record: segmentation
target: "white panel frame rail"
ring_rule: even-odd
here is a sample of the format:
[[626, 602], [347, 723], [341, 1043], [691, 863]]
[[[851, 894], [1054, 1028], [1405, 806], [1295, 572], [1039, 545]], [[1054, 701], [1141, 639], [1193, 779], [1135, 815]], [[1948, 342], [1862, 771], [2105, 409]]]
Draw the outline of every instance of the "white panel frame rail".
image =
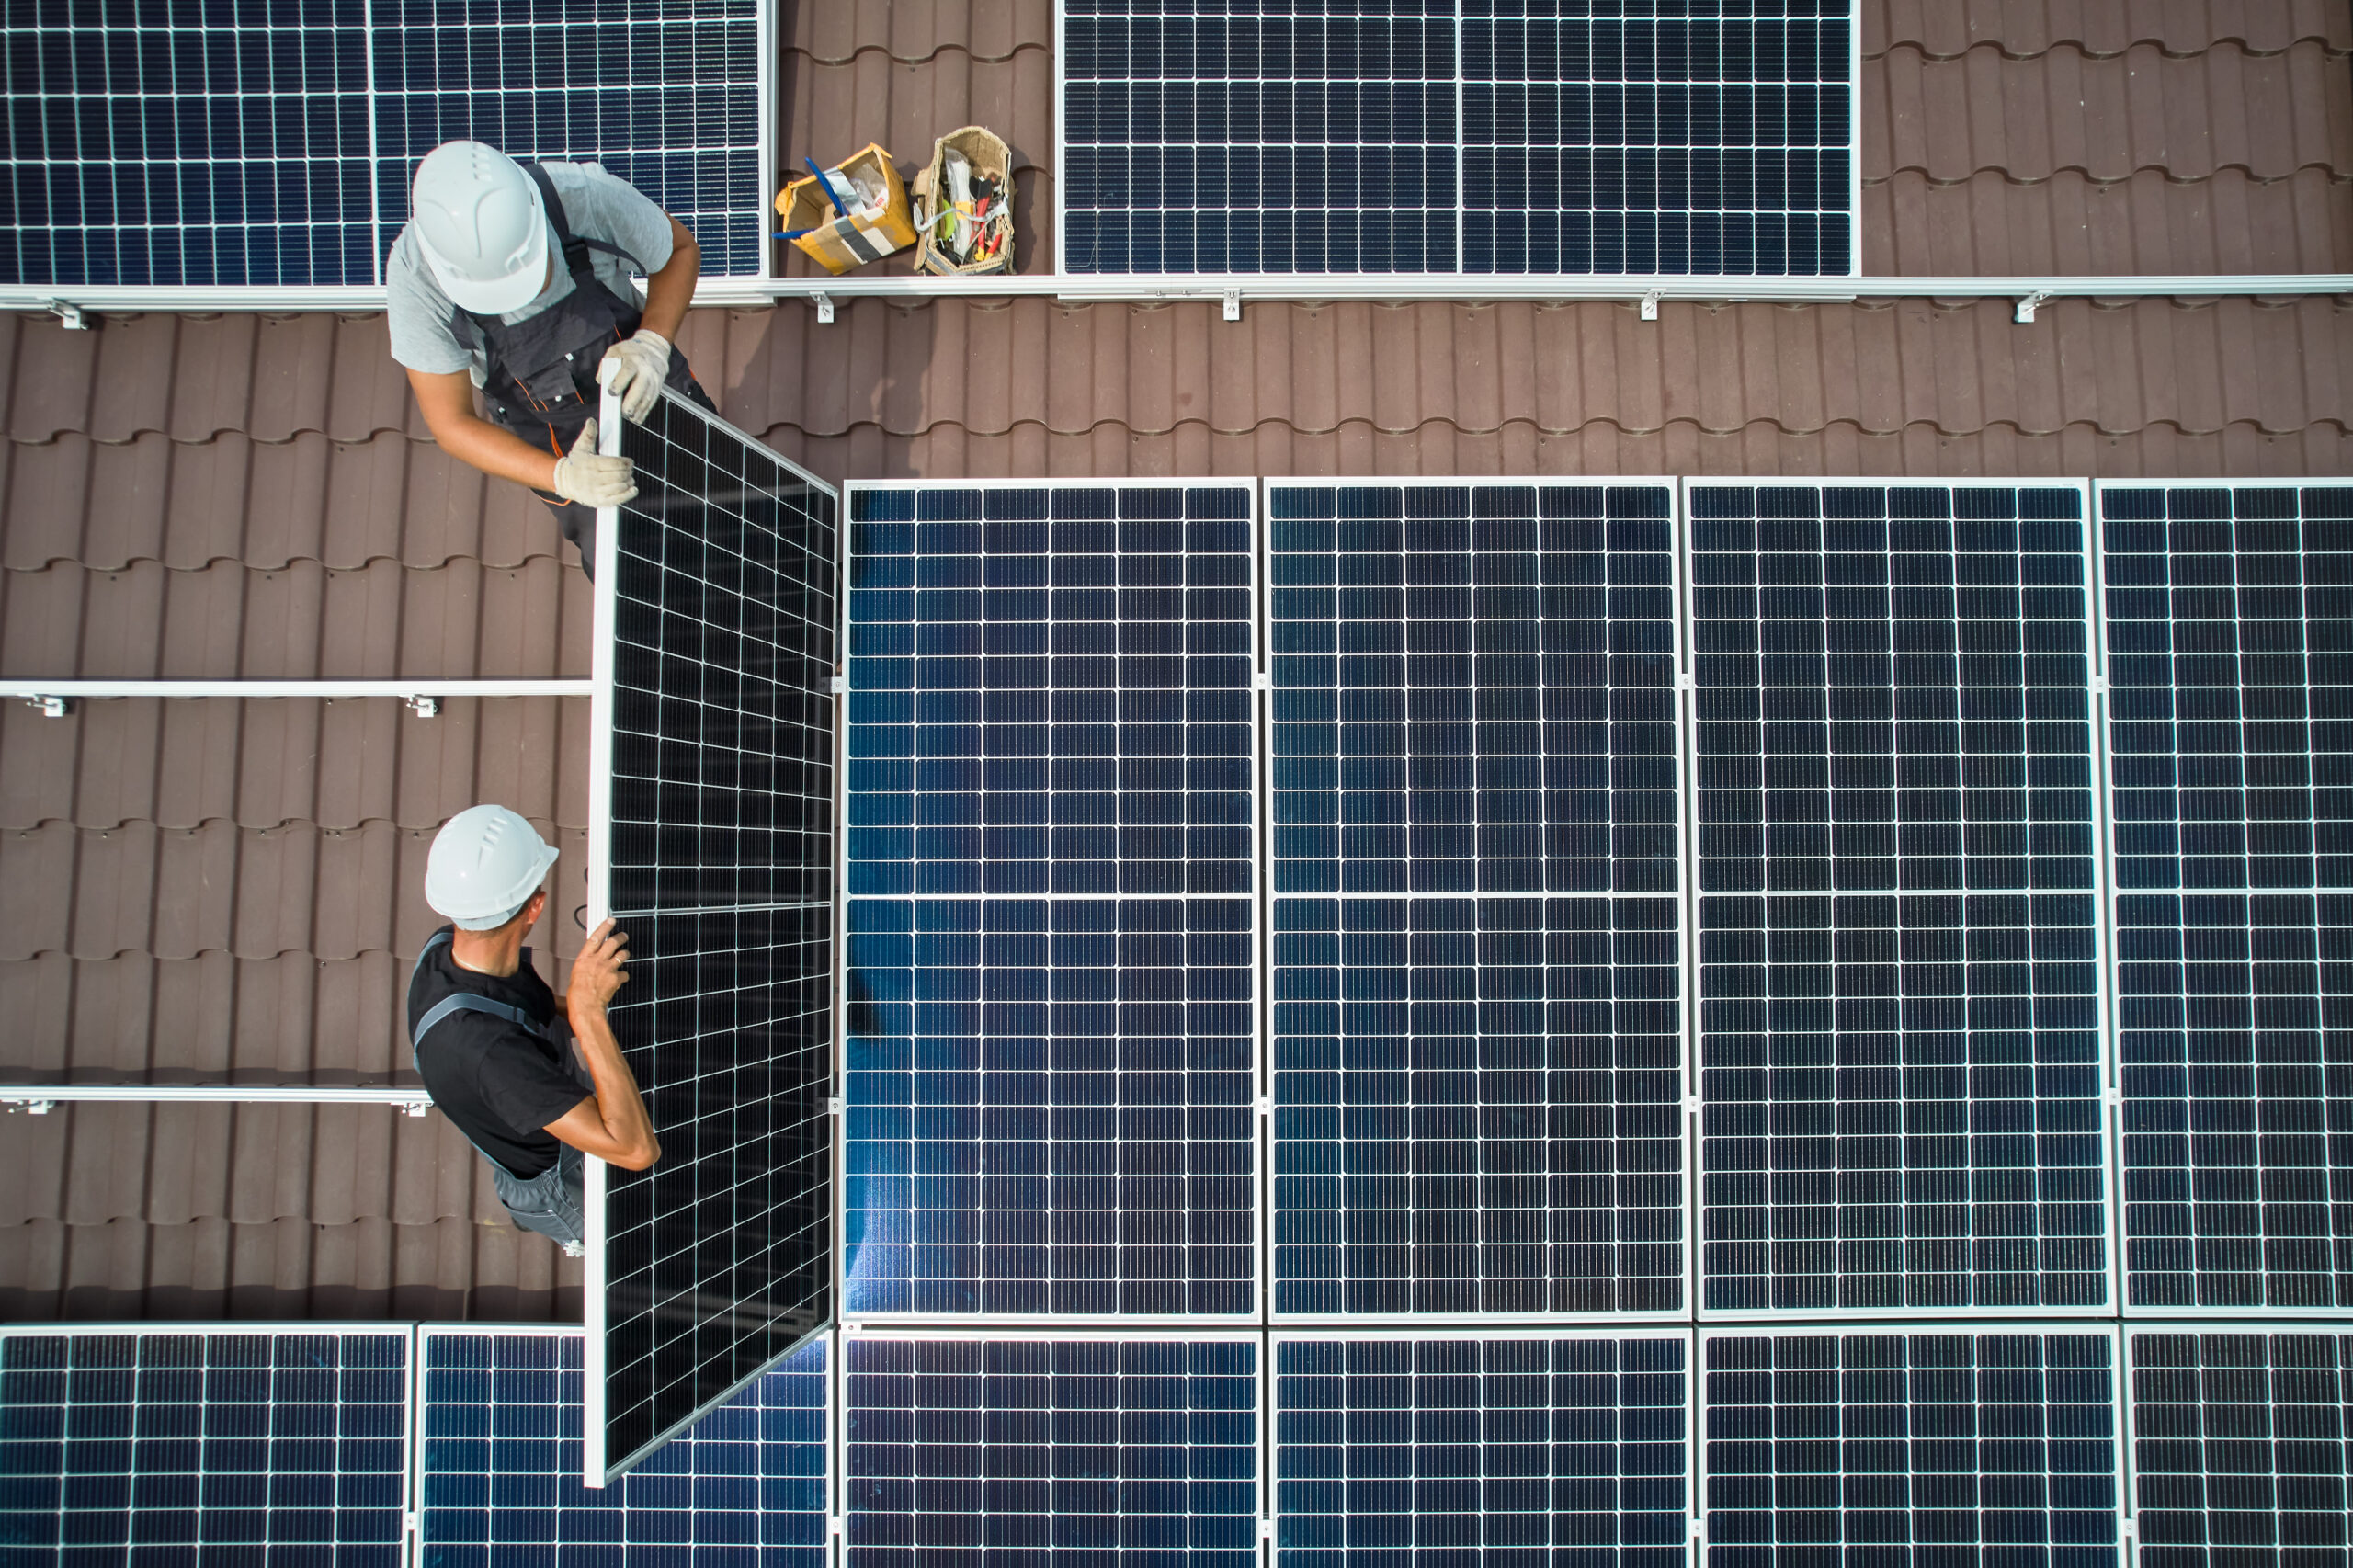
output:
[[75, 701], [116, 699], [350, 699], [388, 697], [402, 699], [424, 718], [438, 715], [443, 699], [461, 698], [589, 697], [593, 682], [572, 678], [517, 679], [338, 679], [103, 680], [97, 679], [0, 679], [0, 699], [21, 699], [51, 717], [65, 717]]
[[[834, 301], [864, 296], [906, 300], [1044, 297], [1069, 302], [1222, 301], [1235, 321], [1242, 303], [1346, 301], [1483, 302], [1601, 301], [1640, 304], [1650, 321], [1662, 302], [1849, 304], [1863, 299], [2010, 299], [2019, 323], [2033, 323], [2040, 306], [2056, 301], [2353, 295], [2353, 272], [2260, 274], [1877, 276], [1820, 278], [1733, 278], [1647, 275], [1275, 274], [998, 275], [982, 278], [899, 275], [830, 278], [703, 278], [692, 302], [700, 307], [754, 307], [799, 299], [817, 304], [820, 322], [831, 321]], [[0, 310], [57, 314], [69, 329], [89, 327], [89, 315], [158, 312], [373, 312], [386, 308], [385, 289], [369, 286], [11, 286], [0, 287]]]
[[381, 1105], [399, 1108], [409, 1118], [423, 1118], [432, 1103], [425, 1088], [380, 1085], [221, 1085], [217, 1084], [153, 1085], [0, 1085], [0, 1110], [44, 1116], [61, 1105], [79, 1103], [313, 1105]]

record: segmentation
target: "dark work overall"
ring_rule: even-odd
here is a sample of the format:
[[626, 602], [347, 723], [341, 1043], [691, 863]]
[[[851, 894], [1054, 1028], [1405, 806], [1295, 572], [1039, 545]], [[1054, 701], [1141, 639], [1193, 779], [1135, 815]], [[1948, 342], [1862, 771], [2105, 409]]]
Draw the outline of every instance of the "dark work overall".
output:
[[[488, 362], [483, 392], [490, 419], [540, 450], [560, 456], [568, 451], [599, 405], [598, 369], [607, 348], [633, 335], [642, 322], [642, 304], [623, 289], [608, 287], [595, 275], [589, 252], [600, 249], [639, 267], [643, 265], [614, 245], [575, 235], [544, 168], [530, 163], [522, 166], [537, 186], [574, 287], [570, 294], [538, 314], [513, 324], [455, 308], [449, 326], [460, 344], [483, 348]], [[535, 491], [554, 513], [561, 533], [579, 549], [585, 572], [593, 576], [596, 561], [596, 508]], [[716, 408], [674, 348], [665, 384], [706, 408]]]

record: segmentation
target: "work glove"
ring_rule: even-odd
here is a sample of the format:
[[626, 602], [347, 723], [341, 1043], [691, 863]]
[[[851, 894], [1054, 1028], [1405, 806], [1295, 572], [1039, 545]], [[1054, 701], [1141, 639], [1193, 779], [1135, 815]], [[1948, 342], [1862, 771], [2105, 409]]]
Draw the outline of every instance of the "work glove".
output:
[[631, 459], [620, 456], [605, 456], [597, 454], [597, 423], [593, 417], [586, 422], [572, 450], [557, 460], [551, 488], [565, 500], [593, 506], [614, 506], [633, 499], [638, 494]]
[[620, 397], [623, 416], [632, 422], [641, 422], [653, 406], [667, 374], [671, 352], [669, 340], [655, 332], [641, 328], [630, 339], [618, 343], [607, 351], [599, 368], [599, 381]]

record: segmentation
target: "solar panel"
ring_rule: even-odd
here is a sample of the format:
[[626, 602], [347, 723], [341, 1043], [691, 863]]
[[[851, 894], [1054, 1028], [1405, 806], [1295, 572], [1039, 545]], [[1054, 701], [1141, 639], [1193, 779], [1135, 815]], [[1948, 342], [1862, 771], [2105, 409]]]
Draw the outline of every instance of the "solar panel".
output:
[[1644, 0], [1529, 4], [1333, 3], [1313, 6], [1162, 7], [1119, 0], [1076, 0], [1062, 8], [1062, 270], [1078, 274], [1358, 272], [1850, 276], [1855, 270], [1857, 40], [1847, 0], [1716, 0], [1663, 8]]
[[86, 1332], [14, 1328], [0, 1333], [0, 1540], [12, 1564], [176, 1562], [332, 1564], [336, 1568], [396, 1568], [404, 1562], [410, 1331]]
[[599, 159], [697, 232], [706, 274], [759, 275], [764, 259], [759, 0], [688, 0], [663, 6], [657, 30], [631, 0], [559, 7], [548, 0], [401, 0], [371, 7], [360, 0], [108, 0], [84, 6], [40, 0], [0, 27], [14, 119], [12, 139], [0, 155], [0, 282], [109, 285], [364, 285], [381, 281], [381, 260], [407, 215], [407, 185], [416, 159], [444, 139], [477, 137], [521, 158]]
[[1790, 1561], [1931, 1561], [1958, 1568], [2032, 1562], [2050, 1568], [2119, 1568], [2120, 1484], [2113, 1333], [2006, 1327], [1994, 1333], [1796, 1333], [1768, 1337], [1729, 1329], [1702, 1332], [1703, 1401], [1702, 1453], [1708, 1568], [1762, 1568]]
[[2108, 1301], [2083, 495], [2081, 488], [1694, 485], [1691, 492], [1702, 1166], [1701, 1307], [1720, 1311], [2103, 1307]]
[[852, 486], [849, 563], [845, 1301], [858, 1312], [1244, 1315], [1256, 1301], [1251, 708], [1252, 492], [1241, 484]]
[[1687, 1333], [1638, 1335], [1339, 1339], [1275, 1337], [1272, 1471], [1276, 1568], [1314, 1568], [1368, 1560], [1454, 1562], [1495, 1568], [1519, 1562], [1574, 1562], [1593, 1568], [1684, 1568], [1689, 1560], [1691, 1373]]
[[2220, 1568], [2224, 1563], [2272, 1567], [2341, 1560], [2348, 1540], [2346, 1456], [2347, 1366], [2353, 1362], [2353, 1340], [2334, 1333], [2207, 1328], [2196, 1332], [2143, 1330], [2127, 1333], [2135, 1533], [2142, 1568]]
[[422, 1335], [418, 1529], [425, 1560], [440, 1568], [485, 1568], [516, 1562], [545, 1562], [552, 1568], [644, 1560], [710, 1568], [755, 1561], [769, 1568], [823, 1568], [828, 1559], [829, 1344], [821, 1337], [795, 1350], [613, 1485], [597, 1491], [583, 1487], [584, 1346], [579, 1330], [500, 1331], [428, 1329]]
[[640, 495], [600, 528], [591, 749], [589, 922], [609, 912], [630, 936], [631, 978], [610, 1010], [614, 1029], [643, 1092], [664, 1157], [642, 1174], [592, 1165], [588, 1187], [590, 1424], [585, 1453], [594, 1480], [631, 1461], [831, 1319], [832, 835], [837, 500], [832, 491], [707, 412], [666, 392], [643, 424], [626, 425], [608, 405], [607, 429], [636, 463]]
[[2337, 1064], [2353, 1057], [2353, 983], [2335, 962], [2353, 942], [2353, 738], [2342, 722], [2353, 687], [2353, 488], [2106, 484], [2100, 490], [2109, 714], [2126, 1306], [2302, 1310], [2353, 1305], [2353, 1233], [2340, 1203], [2353, 1160], [2340, 1146], [2346, 1093]]
[[1269, 484], [1275, 1145], [1275, 1310], [1285, 1314], [1680, 1311], [1684, 1298], [1679, 904], [1674, 898], [1560, 894], [1674, 894], [1678, 885], [1672, 489], [1665, 482], [1569, 488], [1429, 483], [1406, 485]]
[[905, 1568], [953, 1560], [1074, 1560], [1120, 1568], [1252, 1568], [1258, 1561], [1258, 1346], [1256, 1337], [1156, 1339], [894, 1338], [856, 1334], [843, 1339], [847, 1568]]

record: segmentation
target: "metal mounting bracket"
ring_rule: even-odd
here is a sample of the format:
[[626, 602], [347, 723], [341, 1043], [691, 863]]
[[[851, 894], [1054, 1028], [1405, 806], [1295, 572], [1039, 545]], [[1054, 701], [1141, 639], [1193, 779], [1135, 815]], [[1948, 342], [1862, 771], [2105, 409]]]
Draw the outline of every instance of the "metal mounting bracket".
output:
[[813, 294], [811, 298], [815, 307], [817, 322], [822, 324], [830, 324], [835, 320], [835, 307], [834, 299], [827, 292], [820, 291]]
[[418, 1101], [403, 1104], [401, 1108], [403, 1115], [408, 1118], [420, 1119], [425, 1117], [429, 1107], [427, 1102]]
[[845, 695], [848, 690], [848, 681], [847, 676], [838, 674], [831, 676], [829, 689], [833, 695]]
[[1659, 320], [1662, 292], [1655, 288], [1645, 292], [1640, 299], [1640, 319], [1646, 322], [1654, 322]]
[[415, 694], [405, 699], [407, 705], [418, 717], [430, 718], [438, 716], [441, 710], [441, 699], [438, 696], [424, 694]]
[[60, 718], [67, 716], [72, 710], [72, 699], [55, 695], [33, 695], [24, 699], [28, 705], [38, 709], [46, 718]]
[[1239, 288], [1228, 288], [1222, 293], [1222, 320], [1229, 322], [1236, 322], [1242, 319], [1242, 296]]
[[92, 330], [94, 324], [87, 319], [80, 307], [62, 300], [52, 300], [49, 305], [50, 312], [59, 317], [65, 330], [84, 331]]
[[0, 1106], [4, 1106], [10, 1111], [21, 1111], [32, 1115], [47, 1115], [55, 1108], [56, 1102], [50, 1099], [37, 1098], [0, 1099]]
[[2039, 307], [2055, 297], [2052, 290], [2037, 290], [2020, 299], [2013, 315], [2017, 324], [2033, 324], [2036, 320]]

